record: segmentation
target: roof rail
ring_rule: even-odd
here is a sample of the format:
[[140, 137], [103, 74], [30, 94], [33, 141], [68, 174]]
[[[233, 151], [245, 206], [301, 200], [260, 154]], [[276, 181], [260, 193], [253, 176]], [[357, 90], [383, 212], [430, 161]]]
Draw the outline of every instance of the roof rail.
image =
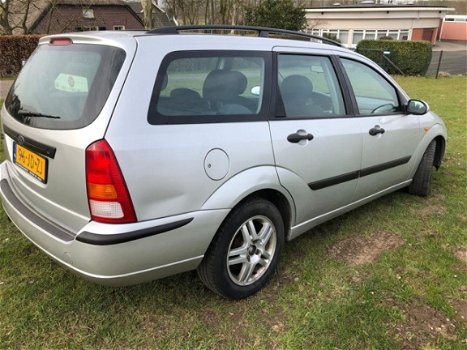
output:
[[181, 26], [174, 26], [157, 28], [146, 32], [147, 34], [166, 35], [179, 34], [180, 31], [199, 30], [229, 30], [250, 31], [257, 32], [259, 37], [269, 38], [271, 34], [283, 34], [307, 38], [311, 41], [314, 40], [319, 40], [325, 43], [341, 47], [341, 44], [333, 40], [323, 37], [295, 31], [280, 29], [263, 27], [253, 26], [229, 25], [183, 25]]

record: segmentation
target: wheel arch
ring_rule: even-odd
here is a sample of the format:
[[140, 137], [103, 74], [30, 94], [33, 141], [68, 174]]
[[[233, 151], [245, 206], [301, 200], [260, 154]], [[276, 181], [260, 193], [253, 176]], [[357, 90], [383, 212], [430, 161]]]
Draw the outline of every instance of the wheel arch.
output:
[[446, 141], [444, 137], [440, 135], [439, 135], [433, 139], [436, 141], [436, 146], [434, 158], [434, 165], [437, 170], [441, 165], [445, 153]]
[[263, 189], [252, 193], [247, 196], [240, 201], [237, 206], [249, 200], [256, 198], [260, 198], [268, 201], [272, 203], [279, 211], [283, 220], [285, 237], [287, 241], [290, 234], [290, 230], [292, 225], [292, 209], [290, 204], [287, 198], [280, 192], [276, 190], [272, 189]]
[[286, 237], [288, 237], [291, 226], [295, 219], [295, 206], [294, 201], [290, 193], [280, 184], [275, 166], [263, 166], [261, 167], [251, 168], [236, 175], [220, 186], [206, 201], [202, 206], [202, 210], [228, 209], [232, 210], [240, 204], [252, 198], [257, 197], [267, 200], [276, 206], [280, 212], [284, 222]]

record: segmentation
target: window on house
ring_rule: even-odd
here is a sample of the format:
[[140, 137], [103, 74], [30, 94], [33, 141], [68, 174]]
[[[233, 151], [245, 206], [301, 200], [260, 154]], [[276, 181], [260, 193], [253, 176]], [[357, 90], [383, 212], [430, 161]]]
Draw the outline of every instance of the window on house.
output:
[[400, 40], [408, 40], [409, 32], [408, 30], [400, 30], [399, 39]]
[[125, 30], [125, 26], [123, 25], [114, 25], [113, 28], [113, 30], [121, 31]]
[[355, 46], [356, 45], [362, 40], [363, 40], [364, 36], [364, 31], [362, 30], [354, 30], [353, 34], [353, 38], [352, 42]]
[[387, 36], [387, 30], [377, 30], [376, 33], [376, 39], [379, 39]]
[[347, 44], [348, 40], [348, 36], [349, 34], [348, 30], [339, 30], [338, 38], [341, 42], [343, 44]]
[[83, 9], [82, 12], [83, 17], [89, 19], [93, 19], [95, 18], [94, 14], [94, 10], [92, 9]]
[[[364, 36], [365, 40], [374, 40], [378, 34], [379, 37], [379, 31], [373, 30], [366, 30]], [[384, 30], [384, 36], [385, 34], [386, 30], [385, 32]]]
[[398, 38], [399, 32], [398, 30], [389, 30], [387, 35], [388, 37], [392, 37], [395, 40], [399, 39]]
[[88, 31], [98, 31], [99, 29], [99, 27], [95, 26], [79, 26], [81, 27], [77, 27], [76, 26], [75, 31], [79, 32]]

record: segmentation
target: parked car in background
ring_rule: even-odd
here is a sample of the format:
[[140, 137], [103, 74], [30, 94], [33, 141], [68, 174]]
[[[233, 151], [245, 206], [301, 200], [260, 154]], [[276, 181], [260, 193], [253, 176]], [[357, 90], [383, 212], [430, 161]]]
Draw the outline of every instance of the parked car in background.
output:
[[[423, 101], [413, 100], [376, 64], [330, 40], [299, 33], [266, 28], [222, 26], [196, 27], [167, 28], [144, 32], [94, 32], [44, 36], [13, 85], [0, 114], [7, 160], [0, 165], [0, 194], [5, 211], [19, 230], [44, 252], [74, 272], [96, 282], [112, 285], [133, 284], [194, 269], [208, 288], [228, 298], [244, 298], [262, 289], [277, 266], [283, 244], [321, 223], [395, 190], [407, 188], [410, 193], [424, 196], [429, 193], [432, 168], [441, 166], [447, 135], [443, 122]], [[197, 33], [200, 29], [252, 31], [259, 36], [220, 35]]]

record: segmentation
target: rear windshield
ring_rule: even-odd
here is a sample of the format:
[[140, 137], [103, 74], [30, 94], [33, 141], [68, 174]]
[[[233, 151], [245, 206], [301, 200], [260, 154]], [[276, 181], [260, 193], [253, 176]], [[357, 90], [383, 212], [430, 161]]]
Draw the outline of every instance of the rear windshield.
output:
[[17, 120], [32, 127], [48, 129], [75, 129], [87, 126], [98, 116], [108, 97], [125, 58], [125, 52], [121, 49], [115, 47], [84, 44], [72, 44], [65, 46], [42, 45], [38, 47], [22, 70], [14, 84], [5, 102], [8, 112]]

